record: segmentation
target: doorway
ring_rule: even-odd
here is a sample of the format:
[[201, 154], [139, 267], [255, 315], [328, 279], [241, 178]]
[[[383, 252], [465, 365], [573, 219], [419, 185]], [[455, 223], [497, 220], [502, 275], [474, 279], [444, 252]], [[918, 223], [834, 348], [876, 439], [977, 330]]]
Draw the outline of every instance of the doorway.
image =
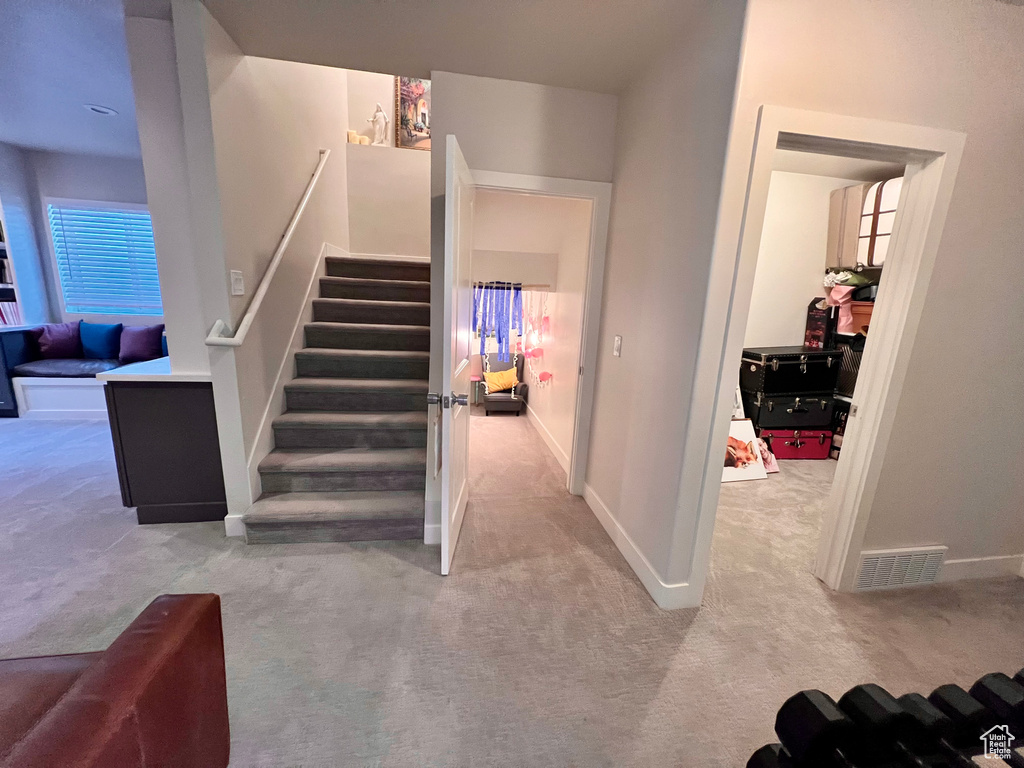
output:
[[[533, 402], [522, 403], [522, 412], [544, 427], [538, 431], [560, 449], [566, 488], [573, 495], [582, 495], [589, 442], [611, 184], [469, 170], [454, 136], [448, 136], [445, 232], [443, 391], [431, 399], [439, 405], [434, 423], [434, 452], [440, 459], [436, 472], [441, 482], [441, 572], [446, 575], [450, 570], [469, 497], [470, 394], [492, 363], [505, 367], [519, 364]], [[560, 254], [554, 275], [517, 281], [503, 273], [472, 273], [476, 243], [476, 214], [490, 206], [495, 231], [509, 236], [514, 229], [500, 210], [512, 202], [521, 207], [563, 207], [579, 219], [572, 258], [566, 264], [567, 286], [572, 286], [561, 306], [577, 319], [566, 322], [568, 338], [553, 339], [551, 314], [547, 324], [548, 341], [544, 341], [544, 297], [560, 286], [556, 271], [564, 268]], [[509, 354], [510, 338], [489, 338], [490, 328], [473, 336], [481, 319], [479, 301], [485, 289], [493, 292], [508, 313], [517, 296], [521, 309], [517, 321], [509, 313], [504, 320], [518, 323], [524, 334], [511, 349], [521, 351], [523, 359], [514, 362]], [[523, 249], [497, 239], [480, 241], [481, 261], [505, 270], [513, 269], [509, 254]], [[514, 402], [501, 409], [486, 403], [484, 410], [510, 411]], [[554, 250], [553, 245], [533, 245], [542, 254]], [[488, 343], [497, 347], [489, 358]], [[556, 390], [554, 376], [564, 385]], [[524, 294], [523, 285], [536, 287]], [[474, 371], [474, 356], [481, 372]]]
[[952, 191], [965, 137], [957, 132], [785, 108], [762, 106], [749, 164], [735, 163], [725, 171], [735, 185], [742, 173], [746, 193], [741, 200], [724, 200], [720, 211], [694, 389], [694, 401], [714, 403], [710, 410], [692, 413], [685, 440], [688, 449], [701, 457], [698, 466], [684, 465], [683, 478], [700, 476], [696, 505], [696, 528], [687, 585], [690, 593], [699, 599], [707, 577], [722, 474], [722, 452], [729, 430], [772, 172], [779, 150], [902, 164], [907, 168], [886, 262], [886, 277], [877, 296], [880, 310], [873, 319], [842, 448], [844, 454], [825, 508], [814, 566], [814, 575], [834, 590], [854, 590], [866, 528], [877, 483]]
[[886, 276], [885, 263], [905, 172], [904, 164], [777, 149], [774, 158], [745, 329], [735, 409], [730, 424], [712, 552], [716, 572], [757, 570], [811, 574], [821, 525], [838, 465], [844, 460], [842, 446], [873, 315], [883, 309], [877, 298]]
[[472, 275], [474, 294], [471, 371], [474, 388], [474, 412], [497, 421], [509, 416], [527, 418], [566, 474], [562, 484], [568, 486], [576, 418], [585, 289], [593, 209], [592, 200], [483, 188], [477, 190], [474, 214]]

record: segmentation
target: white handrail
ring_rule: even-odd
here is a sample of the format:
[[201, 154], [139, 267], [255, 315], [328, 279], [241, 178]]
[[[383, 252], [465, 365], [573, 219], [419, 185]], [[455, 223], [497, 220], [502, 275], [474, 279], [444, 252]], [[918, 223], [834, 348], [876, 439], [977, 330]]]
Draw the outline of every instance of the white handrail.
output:
[[205, 340], [206, 346], [217, 346], [236, 347], [241, 346], [268, 290], [271, 281], [283, 257], [331, 152], [329, 149], [321, 149], [319, 161], [300, 201], [292, 216], [268, 267], [236, 331], [230, 335], [230, 328], [223, 320], [217, 319]]

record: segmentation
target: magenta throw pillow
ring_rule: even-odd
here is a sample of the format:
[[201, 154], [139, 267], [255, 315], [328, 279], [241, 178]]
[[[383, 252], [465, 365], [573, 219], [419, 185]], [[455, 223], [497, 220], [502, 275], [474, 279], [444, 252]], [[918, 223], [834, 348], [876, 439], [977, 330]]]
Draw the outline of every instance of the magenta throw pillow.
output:
[[150, 360], [163, 356], [162, 349], [163, 324], [148, 326], [124, 326], [120, 339], [120, 348], [119, 363], [125, 364]]
[[82, 351], [79, 326], [78, 321], [70, 323], [49, 324], [33, 329], [40, 351], [40, 357], [44, 359], [75, 359], [82, 358]]

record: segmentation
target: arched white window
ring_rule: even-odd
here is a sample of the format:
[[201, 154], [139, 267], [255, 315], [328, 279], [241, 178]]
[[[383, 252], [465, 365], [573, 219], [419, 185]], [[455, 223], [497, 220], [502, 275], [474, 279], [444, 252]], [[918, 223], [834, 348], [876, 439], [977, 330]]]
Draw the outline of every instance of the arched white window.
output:
[[859, 234], [857, 262], [867, 266], [883, 266], [887, 254], [904, 178], [900, 177], [874, 184], [869, 188], [864, 201]]

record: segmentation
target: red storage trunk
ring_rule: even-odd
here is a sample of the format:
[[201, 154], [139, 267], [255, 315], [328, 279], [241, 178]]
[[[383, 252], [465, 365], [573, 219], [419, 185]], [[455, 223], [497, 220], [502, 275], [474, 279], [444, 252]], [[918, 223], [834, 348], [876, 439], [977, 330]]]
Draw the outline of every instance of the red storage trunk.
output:
[[763, 429], [760, 436], [765, 439], [776, 458], [780, 460], [801, 459], [829, 459], [832, 440], [832, 432], [823, 430], [795, 430]]

